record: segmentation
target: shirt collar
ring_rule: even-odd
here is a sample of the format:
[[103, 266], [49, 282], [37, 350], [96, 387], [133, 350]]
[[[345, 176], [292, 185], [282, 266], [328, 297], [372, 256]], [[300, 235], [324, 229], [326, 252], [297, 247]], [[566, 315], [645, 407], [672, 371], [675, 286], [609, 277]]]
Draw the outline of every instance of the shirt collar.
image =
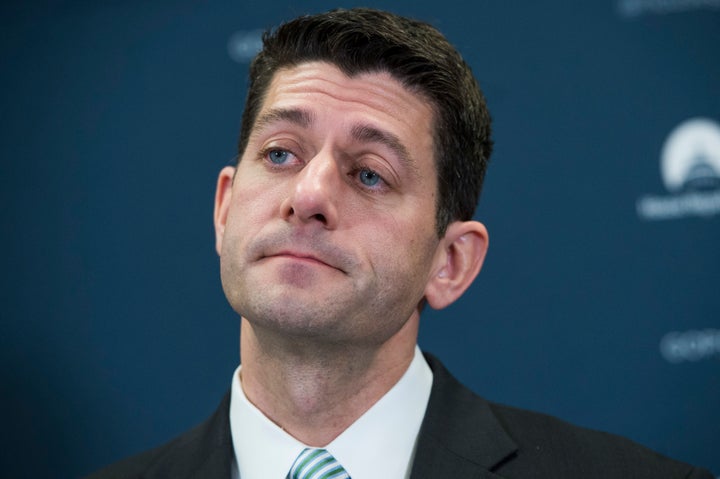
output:
[[[432, 373], [417, 345], [413, 360], [404, 375], [384, 396], [325, 448], [343, 465], [353, 479], [403, 478], [409, 476], [415, 449], [416, 440], [429, 398], [432, 385]], [[233, 375], [231, 392], [230, 415], [231, 432], [236, 461], [240, 479], [284, 478], [298, 454], [307, 446], [295, 439], [270, 420], [246, 398], [240, 382], [240, 366]]]

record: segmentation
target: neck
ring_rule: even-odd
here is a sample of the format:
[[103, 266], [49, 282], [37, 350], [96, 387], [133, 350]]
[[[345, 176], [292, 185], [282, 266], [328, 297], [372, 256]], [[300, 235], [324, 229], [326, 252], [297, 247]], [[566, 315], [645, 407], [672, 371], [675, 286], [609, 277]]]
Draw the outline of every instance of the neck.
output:
[[324, 447], [346, 429], [396, 384], [405, 372], [413, 358], [417, 333], [418, 317], [413, 317], [393, 336], [381, 345], [362, 346], [342, 344], [321, 344], [283, 337], [252, 324], [243, 317], [241, 325], [241, 341], [242, 387], [247, 398], [269, 418], [298, 440], [312, 447]]

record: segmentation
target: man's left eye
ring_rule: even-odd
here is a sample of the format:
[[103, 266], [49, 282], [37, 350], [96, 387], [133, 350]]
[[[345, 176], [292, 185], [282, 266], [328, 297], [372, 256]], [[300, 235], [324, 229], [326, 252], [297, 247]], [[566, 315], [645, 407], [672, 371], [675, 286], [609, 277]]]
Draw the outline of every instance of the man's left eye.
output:
[[360, 181], [363, 185], [371, 187], [377, 185], [381, 181], [381, 177], [375, 172], [371, 170], [367, 169], [362, 169], [359, 173], [359, 177]]
[[270, 162], [274, 164], [283, 164], [287, 162], [289, 158], [290, 152], [283, 150], [275, 149], [269, 151], [267, 155]]

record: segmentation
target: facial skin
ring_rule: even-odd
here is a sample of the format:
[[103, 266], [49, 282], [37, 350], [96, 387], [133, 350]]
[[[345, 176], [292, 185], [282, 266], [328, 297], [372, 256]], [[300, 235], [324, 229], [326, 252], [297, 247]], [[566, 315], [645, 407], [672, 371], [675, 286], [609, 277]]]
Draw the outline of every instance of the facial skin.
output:
[[[404, 328], [410, 328], [413, 346], [419, 315], [419, 303], [425, 296], [432, 307], [443, 307], [460, 295], [473, 279], [482, 262], [487, 236], [479, 222], [452, 223], [444, 239], [437, 238], [435, 220], [437, 182], [433, 158], [432, 130], [433, 112], [425, 98], [408, 90], [387, 73], [369, 73], [350, 78], [329, 63], [314, 62], [279, 71], [272, 82], [237, 171], [230, 166], [222, 171], [218, 182], [215, 219], [223, 288], [231, 306], [253, 327], [301, 340], [327, 344], [378, 347]], [[479, 258], [460, 258], [460, 263], [471, 263], [476, 272], [456, 285], [457, 245], [465, 241], [483, 247]]]

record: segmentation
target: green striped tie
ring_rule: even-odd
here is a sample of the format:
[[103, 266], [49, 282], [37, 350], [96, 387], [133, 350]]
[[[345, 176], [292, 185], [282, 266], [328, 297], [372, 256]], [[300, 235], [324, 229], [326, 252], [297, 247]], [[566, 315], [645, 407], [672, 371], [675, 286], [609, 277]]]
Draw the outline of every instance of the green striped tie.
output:
[[327, 450], [306, 448], [299, 455], [293, 464], [286, 478], [287, 479], [350, 479], [350, 477], [343, 467], [338, 462]]

